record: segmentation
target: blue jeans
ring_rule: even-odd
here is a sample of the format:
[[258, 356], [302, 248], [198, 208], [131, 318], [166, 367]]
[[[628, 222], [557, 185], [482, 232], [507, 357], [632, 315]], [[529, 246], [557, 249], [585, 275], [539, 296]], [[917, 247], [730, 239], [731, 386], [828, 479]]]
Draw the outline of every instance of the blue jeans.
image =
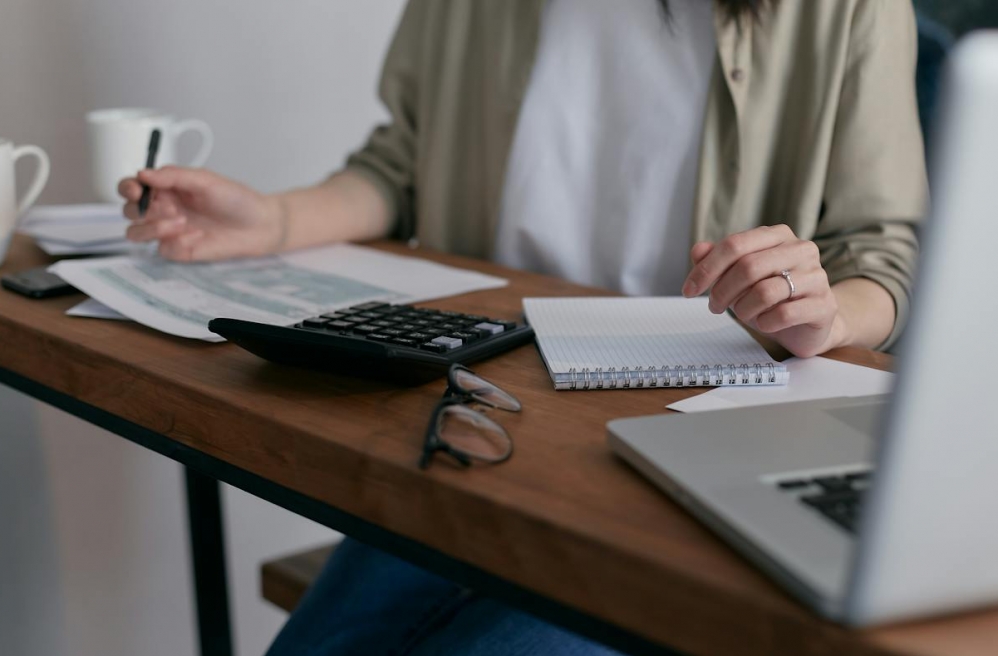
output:
[[339, 545], [320, 576], [282, 630], [268, 652], [268, 656], [526, 656], [535, 654], [549, 656], [617, 656], [614, 651], [503, 605], [389, 555], [348, 538]]

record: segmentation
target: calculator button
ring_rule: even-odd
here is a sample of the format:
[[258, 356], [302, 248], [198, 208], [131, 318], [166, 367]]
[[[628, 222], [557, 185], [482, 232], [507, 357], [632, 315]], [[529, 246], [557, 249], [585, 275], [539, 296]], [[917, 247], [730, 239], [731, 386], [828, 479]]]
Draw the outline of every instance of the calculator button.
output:
[[420, 344], [419, 348], [423, 350], [429, 351], [435, 353], [446, 353], [449, 349], [445, 346], [431, 342], [425, 342], [427, 343]]
[[476, 332], [475, 333], [464, 331], [460, 331], [449, 334], [450, 337], [462, 340], [463, 343], [470, 343], [476, 341], [484, 336]]
[[495, 320], [491, 322], [500, 325], [507, 331], [514, 330], [517, 326], [516, 322], [499, 320]]
[[401, 337], [397, 337], [393, 339], [392, 338], [391, 343], [402, 346], [417, 348], [420, 344], [415, 340]]
[[412, 332], [408, 334], [409, 338], [417, 341], [421, 343], [429, 341], [438, 335], [433, 335], [423, 332]]
[[346, 316], [348, 316], [337, 312], [331, 312], [329, 313], [325, 313], [319, 316], [326, 319], [335, 320], [339, 320]]
[[335, 320], [331, 320], [324, 326], [326, 329], [339, 330], [349, 330], [353, 328], [354, 324], [345, 321]]
[[474, 323], [487, 322], [491, 320], [487, 317], [478, 315], [461, 315], [461, 319], [467, 322]]
[[385, 320], [375, 320], [370, 323], [371, 325], [388, 328], [386, 327], [392, 327], [396, 326], [396, 322]]
[[382, 315], [376, 312], [366, 311], [360, 313], [356, 316], [364, 317], [364, 318], [377, 320], [382, 318]]
[[323, 328], [328, 321], [329, 320], [321, 317], [317, 317], [315, 318], [311, 318], [305, 319], [302, 323], [302, 325], [308, 328]]
[[355, 306], [354, 305], [352, 309], [359, 311], [369, 311], [385, 307], [389, 304], [381, 302], [369, 302]]
[[407, 334], [407, 331], [391, 328], [387, 328], [378, 331], [380, 334], [387, 335], [391, 337], [397, 338]]
[[367, 335], [367, 339], [372, 341], [381, 342], [389, 342], [394, 339], [390, 336], [379, 333], [372, 333]]
[[492, 334], [498, 334], [504, 332], [505, 328], [501, 325], [496, 324], [487, 322], [483, 322], [475, 325], [474, 327], [480, 330], [486, 331]]
[[353, 327], [353, 332], [359, 334], [363, 335], [375, 333], [379, 332], [379, 326], [363, 325], [358, 325]]
[[446, 331], [452, 331], [459, 330], [463, 327], [462, 324], [450, 322], [446, 323], [437, 324], [437, 328]]
[[442, 345], [449, 350], [452, 350], [461, 347], [463, 344], [463, 340], [445, 336], [440, 336], [433, 339], [430, 343]]

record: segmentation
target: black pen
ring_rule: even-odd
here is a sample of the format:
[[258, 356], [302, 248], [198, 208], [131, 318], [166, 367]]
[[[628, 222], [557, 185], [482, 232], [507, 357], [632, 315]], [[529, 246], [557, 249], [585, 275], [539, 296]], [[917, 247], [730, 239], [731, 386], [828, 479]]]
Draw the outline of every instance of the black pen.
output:
[[[146, 168], [150, 169], [154, 168], [158, 150], [160, 138], [160, 129], [154, 129], [151, 134], [148, 149], [146, 164]], [[151, 190], [148, 185], [142, 184], [142, 194], [138, 204], [139, 217], [144, 216], [148, 208], [151, 198]]]

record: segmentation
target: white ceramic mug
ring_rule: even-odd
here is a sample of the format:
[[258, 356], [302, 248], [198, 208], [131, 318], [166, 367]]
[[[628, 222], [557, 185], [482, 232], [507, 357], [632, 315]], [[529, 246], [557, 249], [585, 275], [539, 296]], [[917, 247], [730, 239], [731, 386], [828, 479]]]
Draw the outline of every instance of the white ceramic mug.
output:
[[[30, 145], [16, 146], [9, 141], [0, 138], [0, 265], [4, 261], [13, 234], [17, 226], [18, 219], [25, 214], [38, 197], [47, 182], [50, 170], [49, 160], [45, 152], [39, 147]], [[15, 161], [26, 156], [34, 156], [38, 161], [34, 179], [20, 200], [16, 198]]]
[[162, 131], [156, 165], [179, 164], [176, 160], [176, 143], [182, 134], [189, 131], [198, 132], [202, 138], [199, 153], [185, 166], [200, 167], [207, 161], [213, 146], [213, 134], [210, 128], [204, 121], [193, 119], [179, 121], [168, 114], [157, 110], [132, 108], [118, 108], [93, 111], [86, 115], [91, 161], [91, 174], [94, 193], [104, 202], [114, 203], [121, 200], [117, 191], [118, 185], [123, 178], [134, 176], [139, 170], [145, 167], [150, 136], [154, 128]]

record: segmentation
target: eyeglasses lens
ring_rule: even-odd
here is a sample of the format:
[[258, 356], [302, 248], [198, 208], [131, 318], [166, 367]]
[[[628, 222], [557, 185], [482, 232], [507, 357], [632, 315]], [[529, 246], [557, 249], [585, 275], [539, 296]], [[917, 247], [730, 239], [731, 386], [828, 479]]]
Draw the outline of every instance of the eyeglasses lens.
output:
[[483, 414], [465, 406], [455, 405], [444, 408], [439, 417], [438, 434], [441, 439], [452, 447], [473, 458], [488, 462], [499, 462], [509, 455], [512, 445], [509, 436], [501, 426]]
[[459, 388], [468, 393], [476, 400], [495, 408], [511, 411], [521, 411], [521, 404], [517, 399], [486, 380], [464, 369], [455, 369], [454, 374], [454, 380]]

